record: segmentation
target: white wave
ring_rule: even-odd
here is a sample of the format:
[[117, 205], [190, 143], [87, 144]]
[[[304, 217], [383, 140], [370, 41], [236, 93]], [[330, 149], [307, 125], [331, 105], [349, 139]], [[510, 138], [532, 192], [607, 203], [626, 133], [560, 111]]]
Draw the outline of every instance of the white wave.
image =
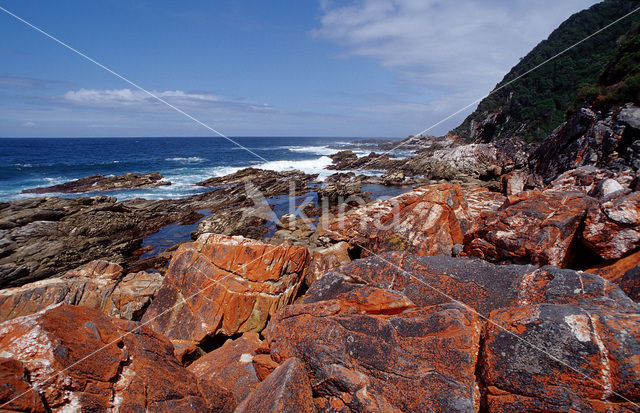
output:
[[69, 179], [62, 177], [45, 177], [41, 179], [49, 185], [54, 185], [63, 183], [69, 181]]
[[181, 157], [165, 158], [166, 161], [178, 162], [183, 163], [200, 163], [206, 161], [206, 159], [201, 157], [193, 156], [195, 157]]
[[320, 155], [330, 155], [335, 153], [339, 151], [338, 150], [330, 148], [326, 146], [304, 146], [300, 147], [292, 147], [287, 150], [294, 152], [306, 153], [310, 153]]
[[32, 164], [28, 163], [18, 163], [10, 165], [12, 166], [22, 168], [29, 168], [33, 166]]
[[323, 156], [316, 159], [291, 161], [283, 160], [266, 162], [261, 164], [255, 165], [255, 168], [277, 171], [300, 170], [308, 174], [319, 174], [319, 178], [321, 179], [334, 173], [325, 169], [328, 166], [332, 164], [332, 160], [328, 156]]

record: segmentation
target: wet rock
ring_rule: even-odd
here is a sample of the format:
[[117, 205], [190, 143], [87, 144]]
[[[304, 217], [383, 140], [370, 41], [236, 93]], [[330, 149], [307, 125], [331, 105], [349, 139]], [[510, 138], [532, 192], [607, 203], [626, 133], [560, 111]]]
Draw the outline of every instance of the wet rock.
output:
[[[296, 195], [303, 195], [312, 190], [311, 185], [316, 176], [304, 174], [298, 171], [278, 172], [253, 169], [239, 172], [226, 177], [214, 178], [214, 187], [211, 191], [182, 199], [168, 200], [153, 200], [135, 199], [119, 202], [114, 198], [99, 196], [68, 199], [55, 197], [26, 199], [7, 203], [0, 211], [0, 288], [13, 287], [41, 279], [61, 275], [65, 272], [96, 259], [105, 259], [119, 264], [132, 271], [161, 267], [163, 263], [156, 259], [142, 260], [134, 253], [140, 249], [143, 239], [170, 224], [192, 222], [198, 211], [209, 211], [214, 214], [223, 211], [260, 207], [271, 197], [288, 194], [293, 183]], [[225, 228], [234, 235], [240, 233], [257, 237], [265, 231], [262, 221], [250, 220], [241, 225], [233, 225], [233, 215], [225, 215], [220, 221], [228, 224]]]
[[[636, 192], [627, 195], [618, 191], [612, 195], [613, 199], [607, 198], [590, 208], [585, 221], [585, 226], [582, 236], [584, 244], [590, 249], [604, 259], [617, 259], [634, 250], [640, 246], [640, 193]], [[620, 195], [615, 197], [616, 193]]]
[[573, 193], [529, 191], [509, 197], [498, 211], [488, 213], [479, 218], [465, 237], [465, 252], [470, 255], [480, 257], [495, 262], [532, 263], [539, 265], [549, 264], [564, 267], [568, 266], [573, 258], [573, 244], [578, 234], [578, 230], [590, 207], [596, 203], [594, 199], [578, 193]]
[[402, 184], [405, 179], [405, 174], [403, 171], [399, 170], [390, 170], [384, 173], [382, 177], [383, 183], [386, 185], [397, 185]]
[[315, 179], [318, 175], [308, 175], [299, 170], [285, 171], [275, 171], [252, 168], [246, 168], [225, 176], [212, 178], [196, 183], [195, 185], [207, 187], [241, 187], [248, 183], [254, 188], [267, 192], [271, 195], [280, 194], [289, 194], [292, 185], [295, 191], [305, 191], [309, 183]]
[[129, 189], [139, 189], [170, 185], [172, 183], [163, 180], [163, 176], [159, 173], [148, 173], [144, 174], [126, 173], [126, 174], [115, 176], [109, 176], [97, 175], [83, 178], [48, 187], [41, 187], [23, 190], [22, 193], [38, 194], [55, 193], [78, 193], [98, 191], [107, 191]]
[[395, 169], [399, 167], [405, 162], [404, 160], [396, 159], [394, 155], [386, 152], [378, 154], [379, 153], [372, 152], [368, 155], [359, 157], [353, 151], [342, 151], [330, 156], [330, 157], [334, 163], [326, 169], [339, 170], [382, 170]]
[[253, 239], [261, 239], [268, 233], [268, 229], [265, 225], [267, 221], [263, 210], [259, 210], [253, 207], [225, 209], [216, 212], [212, 215], [203, 219], [198, 225], [198, 229], [190, 234], [192, 239], [196, 239], [201, 235], [207, 233], [214, 233], [226, 235], [237, 235]]
[[77, 305], [94, 308], [109, 316], [122, 318], [130, 320], [141, 317], [142, 313], [160, 287], [163, 278], [160, 273], [146, 272], [131, 273], [125, 275], [121, 266], [105, 261], [97, 260], [79, 268], [68, 272], [62, 278], [53, 278], [39, 281], [14, 288], [0, 290], [0, 322], [27, 315], [37, 312], [50, 305], [62, 303], [72, 305]]
[[221, 347], [209, 353], [192, 363], [188, 368], [199, 380], [217, 388], [221, 388], [233, 396], [233, 405], [236, 406], [250, 394], [260, 382], [253, 365], [253, 359], [256, 355], [256, 351], [261, 342], [257, 333], [246, 333], [241, 337], [233, 341], [229, 340]]
[[316, 412], [313, 400], [312, 391], [307, 373], [303, 365], [299, 359], [291, 358], [286, 361], [264, 380], [236, 410], [237, 413], [264, 412], [303, 413], [311, 413]]
[[360, 195], [362, 190], [362, 180], [352, 172], [348, 173], [340, 173], [329, 176], [318, 191], [319, 202], [325, 199], [332, 204], [339, 202], [339, 201], [344, 202], [351, 196]]
[[231, 237], [214, 234], [203, 234], [196, 242], [182, 244], [174, 253], [161, 288], [142, 319], [151, 328], [167, 336], [171, 339], [192, 342], [197, 345], [207, 338], [219, 334], [228, 336], [245, 332], [259, 332], [265, 327], [267, 320], [283, 306], [292, 301], [302, 283], [309, 256], [307, 249], [286, 244], [276, 246], [240, 237]]
[[[97, 310], [76, 306], [59, 305], [42, 312], [19, 318], [0, 324], [0, 353], [6, 358], [20, 362], [26, 371], [22, 381], [37, 389], [12, 402], [14, 406], [28, 404], [38, 408], [38, 396], [49, 411], [92, 411], [98, 409], [108, 409], [124, 411], [166, 411], [199, 412], [212, 409], [211, 399], [216, 395], [209, 393], [205, 396], [191, 373], [180, 365], [173, 355], [173, 348], [167, 339], [136, 323], [107, 317]], [[24, 384], [2, 390], [3, 403], [20, 396], [19, 390]], [[20, 368], [14, 363], [13, 372], [18, 373]]]

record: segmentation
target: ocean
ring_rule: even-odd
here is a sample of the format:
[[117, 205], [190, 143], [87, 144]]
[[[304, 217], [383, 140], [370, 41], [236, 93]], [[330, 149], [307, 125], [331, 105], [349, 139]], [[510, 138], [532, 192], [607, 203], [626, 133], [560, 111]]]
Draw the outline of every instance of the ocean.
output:
[[[159, 172], [173, 185], [147, 189], [99, 192], [122, 200], [140, 197], [148, 199], [171, 199], [185, 197], [208, 190], [193, 184], [211, 177], [222, 176], [247, 167], [253, 167], [278, 171], [299, 169], [307, 173], [320, 174], [320, 179], [337, 172], [323, 169], [332, 163], [328, 155], [337, 152], [340, 148], [356, 142], [358, 138], [274, 137], [250, 137], [232, 138], [239, 143], [267, 160], [266, 162], [243, 149], [220, 137], [173, 137], [165, 138], [0, 138], [0, 201], [8, 201], [42, 195], [20, 194], [23, 189], [53, 185], [95, 174], [117, 175], [129, 172], [142, 173]], [[360, 155], [368, 154], [369, 150], [354, 150]], [[72, 195], [57, 195], [64, 196], [80, 196], [88, 194]]]

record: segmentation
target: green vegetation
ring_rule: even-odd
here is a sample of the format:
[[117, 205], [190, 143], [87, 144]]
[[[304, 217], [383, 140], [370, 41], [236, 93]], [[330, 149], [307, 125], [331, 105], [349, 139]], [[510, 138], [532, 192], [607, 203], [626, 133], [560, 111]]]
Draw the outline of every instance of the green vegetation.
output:
[[600, 77], [597, 83], [583, 85], [579, 88], [576, 101], [572, 110], [583, 104], [591, 105], [597, 109], [605, 111], [614, 106], [619, 106], [631, 102], [640, 104], [640, 24], [636, 24], [628, 34], [623, 38], [620, 46]]
[[[484, 99], [473, 113], [457, 128], [451, 132], [468, 140], [489, 141], [518, 136], [530, 142], [539, 142], [564, 121], [567, 111], [575, 104], [579, 88], [582, 84], [581, 96], [585, 98], [600, 96], [601, 90], [595, 83], [609, 61], [614, 57], [619, 40], [640, 17], [639, 11], [509, 85]], [[558, 27], [547, 39], [539, 44], [511, 70], [495, 88], [498, 88], [528, 71], [593, 33], [640, 6], [640, 0], [607, 0], [572, 16]], [[636, 67], [638, 55], [630, 53], [623, 59], [619, 59], [615, 68], [611, 69], [613, 77], [629, 72], [629, 67]], [[496, 114], [496, 122], [482, 131], [471, 132], [472, 121], [483, 122], [490, 114]], [[625, 89], [616, 90], [616, 94], [632, 93], [640, 80], [635, 77], [627, 79]], [[628, 45], [630, 50], [638, 51], [637, 38]]]

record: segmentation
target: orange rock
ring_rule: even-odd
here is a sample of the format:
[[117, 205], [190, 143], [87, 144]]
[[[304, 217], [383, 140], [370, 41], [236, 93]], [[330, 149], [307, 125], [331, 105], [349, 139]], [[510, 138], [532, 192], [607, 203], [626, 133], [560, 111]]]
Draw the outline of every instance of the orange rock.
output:
[[151, 328], [175, 340], [190, 341], [198, 344], [208, 337], [219, 333], [228, 336], [245, 332], [259, 332], [264, 328], [269, 317], [293, 300], [303, 280], [303, 274], [309, 260], [309, 254], [307, 248], [283, 244], [276, 246], [240, 237], [232, 237], [214, 234], [203, 234], [196, 242], [182, 244], [173, 255], [162, 286], [143, 318]]
[[253, 360], [256, 355], [256, 349], [260, 346], [261, 342], [257, 333], [246, 333], [241, 337], [232, 341], [228, 341], [220, 348], [209, 353], [192, 363], [188, 368], [200, 381], [223, 389], [232, 394], [235, 407], [250, 394], [249, 393], [260, 383], [254, 368]]
[[311, 383], [315, 393], [339, 411], [345, 409], [358, 410], [358, 406], [388, 406], [405, 411], [467, 411], [479, 408], [479, 394], [475, 381], [474, 372], [480, 333], [480, 323], [472, 313], [460, 306], [452, 305], [433, 306], [394, 315], [343, 313], [340, 305], [334, 305], [331, 300], [285, 307], [269, 324], [267, 335], [274, 359], [284, 360], [294, 357], [301, 358], [310, 372]]
[[236, 410], [237, 413], [262, 412], [301, 413], [309, 413], [316, 412], [313, 400], [312, 391], [307, 373], [303, 365], [299, 359], [291, 358], [286, 361], [264, 380], [243, 402]]
[[303, 298], [305, 303], [330, 300], [339, 295], [342, 306], [354, 309], [361, 308], [371, 313], [380, 313], [386, 308], [388, 313], [393, 314], [410, 308], [449, 303], [453, 299], [458, 300], [487, 316], [492, 310], [517, 304], [520, 299], [521, 284], [536, 268], [529, 265], [519, 265], [499, 266], [476, 259], [435, 256], [422, 257], [396, 253], [388, 253], [355, 261], [329, 273], [310, 288]]
[[502, 193], [506, 195], [512, 195], [520, 193], [524, 191], [525, 185], [527, 181], [528, 175], [524, 171], [516, 170], [503, 175], [500, 178], [500, 188]]
[[253, 359], [253, 366], [255, 370], [257, 376], [260, 381], [262, 381], [277, 368], [279, 364], [273, 360], [270, 354], [257, 354]]
[[[23, 380], [36, 389], [48, 410], [59, 411], [97, 411], [101, 410], [201, 412], [212, 408], [210, 392], [206, 398], [201, 391], [193, 374], [181, 366], [173, 356], [173, 348], [167, 339], [134, 322], [107, 317], [95, 309], [77, 306], [58, 305], [45, 311], [11, 320], [0, 325], [0, 354], [20, 362], [26, 371]], [[38, 405], [33, 392], [27, 392], [24, 396], [11, 403]], [[3, 390], [2, 397], [5, 402], [20, 395], [20, 386]]]
[[17, 411], [38, 413], [47, 411], [44, 406], [43, 401], [36, 389], [32, 388], [29, 382], [28, 372], [19, 360], [7, 358], [0, 358], [0, 409], [5, 412], [10, 411]]
[[624, 401], [620, 396], [634, 402], [640, 401], [640, 359], [637, 348], [640, 343], [640, 314], [636, 311], [629, 313], [610, 307], [601, 307], [594, 300], [587, 310], [569, 305], [543, 304], [497, 310], [491, 314], [491, 323], [487, 324], [483, 353], [482, 379], [489, 389], [487, 403], [490, 411], [502, 412], [513, 411], [618, 411], [619, 402]]
[[21, 286], [0, 291], [0, 322], [37, 312], [50, 305], [61, 303], [72, 305], [80, 305], [97, 309], [110, 316], [128, 319], [134, 319], [139, 317], [160, 287], [162, 280], [162, 275], [154, 272], [140, 272], [123, 275], [122, 268], [117, 264], [101, 260], [96, 260], [74, 270], [69, 271], [61, 278], [50, 278]]
[[305, 272], [305, 283], [309, 286], [322, 277], [327, 272], [351, 261], [349, 254], [350, 247], [348, 243], [344, 242], [340, 242], [338, 243], [326, 248], [315, 249], [311, 251], [311, 260], [307, 269]]
[[[445, 304], [431, 305], [428, 298], [423, 299], [422, 285], [414, 279], [409, 280], [385, 267], [382, 260], [400, 259], [401, 254], [386, 254], [381, 258], [370, 258], [356, 261], [340, 268], [344, 275], [332, 271], [313, 285], [305, 297], [305, 304], [284, 307], [270, 322], [265, 334], [275, 361], [283, 361], [292, 357], [300, 358], [310, 372], [311, 384], [317, 397], [316, 404], [338, 411], [357, 410], [366, 406], [374, 411], [467, 411], [479, 408], [480, 396], [475, 382], [474, 373], [481, 330], [478, 318], [469, 308], [445, 300]], [[418, 261], [442, 260], [446, 257], [412, 257]]]
[[606, 199], [598, 205], [594, 205], [590, 208], [585, 221], [585, 227], [582, 235], [584, 244], [602, 258], [607, 260], [620, 258], [626, 254], [640, 247], [640, 192], [634, 192], [630, 194], [619, 196], [613, 199]]
[[318, 230], [320, 237], [334, 241], [345, 241], [364, 248], [361, 255], [366, 256], [385, 251], [404, 251], [420, 255], [435, 255], [442, 254], [451, 255], [453, 245], [462, 243], [465, 228], [469, 227], [476, 211], [485, 209], [492, 203], [485, 200], [479, 205], [475, 205], [475, 210], [469, 206], [467, 199], [478, 199], [478, 193], [488, 194], [488, 190], [464, 190], [459, 185], [439, 184], [421, 187], [385, 201], [375, 203], [358, 209], [321, 225]]
[[595, 274], [612, 282], [617, 283], [626, 272], [640, 265], [640, 250], [620, 259], [613, 262], [610, 262], [587, 270], [585, 271], [590, 273]]
[[465, 237], [465, 251], [468, 255], [480, 257], [493, 262], [530, 263], [540, 265], [550, 264], [565, 268], [572, 259], [572, 244], [589, 207], [594, 204], [595, 200], [584, 195], [575, 193], [529, 191], [510, 196], [500, 210], [486, 214], [476, 221], [470, 231]]

